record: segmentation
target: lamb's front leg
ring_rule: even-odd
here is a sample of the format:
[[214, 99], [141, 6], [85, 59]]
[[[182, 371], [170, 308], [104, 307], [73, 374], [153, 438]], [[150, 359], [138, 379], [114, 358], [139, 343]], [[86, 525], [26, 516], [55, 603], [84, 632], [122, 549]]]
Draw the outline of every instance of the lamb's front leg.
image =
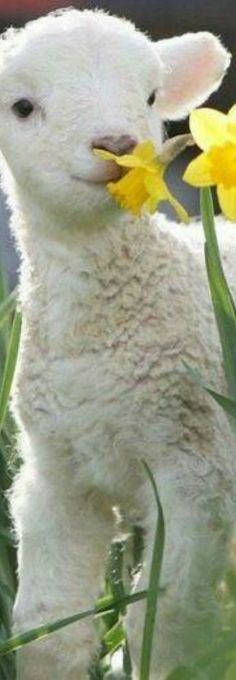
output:
[[[55, 620], [92, 607], [102, 585], [105, 561], [114, 530], [113, 514], [108, 501], [95, 492], [84, 494], [67, 477], [67, 473], [61, 469], [63, 483], [54, 483], [50, 472], [44, 476], [32, 470], [28, 471], [25, 465], [18, 478], [12, 500], [13, 512], [18, 523], [19, 545], [19, 588], [14, 611], [14, 633], [21, 632], [51, 620]], [[61, 631], [22, 649], [17, 656], [18, 680], [85, 680], [90, 662], [96, 647], [96, 641], [93, 622], [89, 619], [72, 625]]]
[[[229, 557], [229, 546], [232, 528], [233, 510], [235, 503], [233, 497], [223, 500], [221, 504], [219, 500], [222, 495], [222, 479], [218, 481], [219, 486], [214, 488], [214, 472], [204, 483], [201, 479], [201, 470], [199, 470], [199, 482], [202, 486], [198, 489], [199, 497], [191, 493], [191, 479], [185, 489], [176, 489], [176, 481], [166, 475], [166, 490], [161, 494], [166, 522], [166, 541], [161, 579], [161, 585], [152, 654], [152, 671], [150, 676], [152, 680], [165, 680], [171, 671], [177, 666], [190, 666], [207, 653], [216, 642], [223, 622], [223, 614], [219, 601], [219, 583], [224, 575]], [[133, 659], [138, 673], [144, 621], [145, 602], [129, 607], [128, 633]], [[146, 523], [146, 546], [143, 571], [139, 584], [140, 589], [148, 587], [148, 583], [156, 521], [156, 511], [152, 508]], [[162, 489], [161, 482], [158, 488]]]

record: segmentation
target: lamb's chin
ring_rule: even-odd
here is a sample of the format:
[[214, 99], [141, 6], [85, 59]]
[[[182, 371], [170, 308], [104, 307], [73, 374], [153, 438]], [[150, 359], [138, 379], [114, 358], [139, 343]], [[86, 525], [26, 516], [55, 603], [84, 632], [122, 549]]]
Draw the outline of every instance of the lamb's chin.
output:
[[76, 182], [80, 182], [89, 186], [97, 186], [106, 187], [106, 186], [110, 181], [114, 181], [114, 177], [110, 178], [111, 177], [104, 179], [99, 178], [95, 179], [88, 179], [78, 176], [72, 175], [71, 178], [72, 179]]
[[[118, 208], [117, 204], [114, 200], [107, 188], [107, 184], [109, 180], [97, 182], [78, 178], [74, 185], [73, 190], [70, 194], [70, 200], [63, 203], [70, 206], [70, 210], [76, 221], [77, 217], [84, 222], [94, 221], [94, 215], [97, 221], [104, 218], [109, 215], [111, 210], [116, 212]], [[63, 204], [61, 207], [63, 212]]]
[[107, 188], [107, 184], [112, 181], [115, 182], [114, 177], [98, 178], [87, 178], [77, 175], [73, 178], [73, 186], [71, 183], [70, 192], [71, 199], [70, 204], [77, 207], [80, 214], [84, 210], [89, 214], [95, 210], [97, 211], [97, 217], [102, 212], [107, 209], [115, 206], [115, 202]]
[[110, 182], [118, 181], [121, 177], [123, 173], [119, 172], [113, 172], [108, 175], [104, 176], [100, 176], [89, 178], [78, 175], [71, 175], [71, 179], [75, 182], [80, 182], [93, 186], [93, 185], [106, 187], [106, 185]]

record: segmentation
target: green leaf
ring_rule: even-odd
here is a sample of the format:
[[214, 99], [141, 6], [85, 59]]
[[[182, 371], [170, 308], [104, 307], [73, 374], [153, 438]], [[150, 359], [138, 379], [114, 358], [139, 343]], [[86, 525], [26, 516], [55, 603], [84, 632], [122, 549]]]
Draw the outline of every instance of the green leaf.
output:
[[224, 680], [235, 680], [236, 676], [236, 661], [234, 661], [229, 667], [225, 675], [225, 676]]
[[0, 643], [0, 657], [18, 649], [34, 641], [42, 639], [55, 632], [72, 624], [89, 617], [98, 617], [117, 608], [117, 606], [128, 605], [147, 597], [147, 591], [141, 591], [128, 596], [123, 600], [117, 601], [112, 597], [107, 596], [98, 600], [96, 604], [95, 608], [82, 612], [73, 615], [56, 621], [44, 624], [16, 636], [9, 638], [3, 642]]
[[153, 488], [157, 509], [157, 523], [155, 535], [148, 590], [146, 608], [142, 646], [140, 668], [140, 680], [149, 680], [151, 661], [152, 647], [155, 623], [157, 612], [158, 596], [161, 571], [163, 557], [165, 537], [165, 533], [164, 516], [155, 481], [151, 471], [149, 467], [145, 461], [142, 461], [150, 481]]
[[[109, 563], [108, 574], [107, 573], [111, 593], [115, 600], [124, 600], [126, 594], [123, 582], [123, 559], [125, 548], [125, 541], [114, 541], [111, 546]], [[130, 653], [128, 643], [121, 620], [119, 619], [126, 614], [126, 606], [124, 605], [118, 608], [116, 613], [117, 617], [117, 623], [111, 630], [116, 631], [116, 627], [117, 625], [120, 632], [119, 626], [121, 625], [122, 633], [122, 639], [119, 644], [123, 643], [123, 665], [126, 676], [131, 675], [132, 671], [132, 666]], [[117, 643], [117, 638], [113, 638], [115, 645], [114, 649], [110, 648], [111, 653], [116, 650], [119, 645]], [[103, 638], [103, 642], [107, 647], [107, 635], [109, 635], [109, 630]]]
[[16, 672], [14, 659], [11, 657], [6, 658], [8, 659], [2, 659], [0, 663], [0, 676], [1, 680], [15, 680], [16, 678]]
[[[125, 546], [123, 541], [114, 541], [111, 546], [109, 564], [108, 576], [111, 592], [114, 598], [115, 599], [119, 600], [125, 597], [125, 591], [123, 583], [122, 573], [123, 567], [123, 558]], [[121, 613], [125, 614], [126, 608], [124, 607], [120, 610], [120, 614]]]
[[225, 411], [228, 415], [234, 418], [236, 418], [236, 400], [230, 399], [230, 398], [219, 393], [209, 387], [205, 387], [206, 390], [214, 399]]
[[12, 291], [12, 292], [0, 305], [0, 328], [3, 326], [8, 319], [9, 315], [14, 311], [16, 304], [16, 291]]
[[105, 653], [114, 653], [124, 642], [125, 644], [125, 635], [123, 626], [122, 621], [118, 621], [110, 630], [108, 630], [103, 639], [103, 643], [105, 646]]
[[[15, 596], [16, 584], [16, 569], [15, 550], [10, 529], [10, 520], [8, 511], [6, 493], [9, 488], [12, 477], [10, 462], [14, 445], [13, 435], [14, 429], [12, 418], [7, 415], [7, 419], [4, 422], [4, 430], [0, 436], [0, 637], [2, 642], [5, 641], [10, 634], [12, 619], [12, 607]], [[9, 295], [9, 290], [7, 280], [2, 267], [0, 265], [0, 380], [1, 390], [3, 389], [3, 385], [2, 381], [4, 372], [12, 326], [13, 316], [16, 300], [16, 293], [14, 292]], [[0, 660], [0, 676], [1, 680], [16, 680], [15, 658], [13, 653]], [[5, 428], [9, 434], [6, 435]]]
[[9, 530], [0, 526], [0, 546], [1, 544], [1, 540], [2, 540], [9, 545], [12, 545], [13, 541], [11, 534]]
[[208, 278], [211, 295], [220, 338], [223, 353], [225, 374], [228, 384], [230, 395], [236, 399], [236, 310], [233, 298], [227, 283], [221, 262], [217, 239], [215, 230], [213, 202], [211, 192], [209, 188], [203, 188], [201, 191], [201, 208], [204, 231], [206, 240], [205, 249], [205, 255]]
[[183, 666], [180, 666], [174, 670], [166, 679], [167, 680], [207, 680], [206, 675], [191, 668]]
[[236, 418], [236, 400], [230, 398], [217, 392], [210, 387], [205, 384], [203, 379], [198, 369], [190, 367], [185, 361], [183, 363], [185, 367], [190, 375], [199, 386], [209, 393], [214, 399], [225, 411], [230, 417]]
[[7, 354], [4, 370], [0, 394], [0, 432], [1, 432], [4, 422], [6, 414], [7, 406], [14, 374], [18, 351], [19, 342], [20, 338], [21, 322], [21, 316], [17, 311], [15, 314], [14, 321], [12, 327], [10, 339]]
[[0, 303], [8, 297], [9, 293], [9, 289], [8, 282], [4, 267], [3, 268], [2, 263], [0, 259]]

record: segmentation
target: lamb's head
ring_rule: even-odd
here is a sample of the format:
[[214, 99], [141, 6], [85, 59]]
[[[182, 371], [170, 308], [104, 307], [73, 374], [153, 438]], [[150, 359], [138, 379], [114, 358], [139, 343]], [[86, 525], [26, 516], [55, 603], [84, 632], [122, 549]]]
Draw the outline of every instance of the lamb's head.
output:
[[129, 151], [138, 142], [152, 138], [158, 152], [162, 148], [162, 120], [183, 117], [218, 87], [231, 58], [217, 38], [208, 33], [196, 33], [154, 43], [127, 21], [110, 16], [100, 11], [77, 11], [72, 9], [61, 13], [52, 14], [30, 23], [20, 31], [9, 30], [2, 39], [0, 49], [0, 146], [7, 170], [7, 184], [17, 188], [17, 194], [38, 206], [45, 206], [50, 212], [64, 217], [80, 215], [91, 210], [106, 210], [112, 200], [105, 189], [106, 182], [117, 177], [117, 167], [112, 163], [99, 160], [93, 153], [94, 147], [106, 148], [119, 153]]

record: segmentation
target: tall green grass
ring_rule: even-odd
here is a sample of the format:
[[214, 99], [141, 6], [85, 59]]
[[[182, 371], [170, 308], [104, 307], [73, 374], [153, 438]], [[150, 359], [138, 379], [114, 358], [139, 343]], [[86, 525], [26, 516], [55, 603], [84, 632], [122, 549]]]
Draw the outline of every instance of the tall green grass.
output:
[[[13, 457], [15, 433], [14, 424], [7, 410], [8, 399], [15, 365], [20, 329], [19, 315], [15, 315], [15, 294], [9, 294], [6, 278], [1, 267], [0, 272], [0, 639], [4, 641], [11, 635], [11, 625], [12, 605], [14, 600], [16, 587], [16, 559], [15, 550], [8, 510], [6, 493], [11, 484], [14, 471]], [[11, 655], [7, 657], [0, 657], [0, 680], [15, 680], [15, 670], [14, 657]]]
[[[131, 594], [130, 582], [123, 578], [125, 544], [118, 542], [113, 544], [104, 580], [104, 593], [89, 611], [74, 613], [66, 619], [43, 625], [16, 637], [11, 638], [11, 611], [17, 585], [15, 549], [7, 507], [7, 495], [17, 463], [15, 453], [15, 427], [9, 412], [8, 403], [15, 365], [20, 334], [20, 315], [15, 310], [15, 293], [9, 293], [2, 266], [0, 272], [0, 680], [15, 680], [16, 676], [14, 652], [22, 646], [52, 634], [57, 630], [89, 617], [95, 621], [100, 641], [100, 654], [97, 664], [91, 670], [91, 680], [101, 680], [109, 676], [112, 656], [118, 649], [122, 649], [124, 678], [132, 679], [132, 668], [125, 626], [126, 609], [139, 600], [146, 600], [146, 612], [140, 658], [139, 680], [149, 680], [153, 640], [153, 632], [158, 613], [159, 582], [164, 549], [165, 527], [162, 509], [152, 472], [144, 461], [144, 475], [148, 476], [157, 505], [157, 522], [155, 535], [153, 539], [153, 556], [148, 590]], [[235, 428], [236, 408], [236, 316], [235, 305], [223, 271], [215, 230], [211, 192], [205, 188], [201, 193], [201, 205], [205, 238], [205, 255], [210, 291], [221, 343], [229, 394], [218, 394], [213, 386], [205, 385], [204, 376], [200, 376], [196, 367], [187, 367], [188, 372], [199, 384], [199, 389], [207, 389], [210, 399], [215, 399], [219, 407], [224, 409]], [[191, 668], [176, 668], [166, 680], [236, 680], [236, 575], [231, 572], [224, 575], [225, 624], [217, 641], [209, 645], [209, 652]], [[134, 545], [138, 546], [138, 560], [141, 552], [142, 537], [136, 533]], [[137, 561], [137, 550], [133, 549], [133, 556]]]

